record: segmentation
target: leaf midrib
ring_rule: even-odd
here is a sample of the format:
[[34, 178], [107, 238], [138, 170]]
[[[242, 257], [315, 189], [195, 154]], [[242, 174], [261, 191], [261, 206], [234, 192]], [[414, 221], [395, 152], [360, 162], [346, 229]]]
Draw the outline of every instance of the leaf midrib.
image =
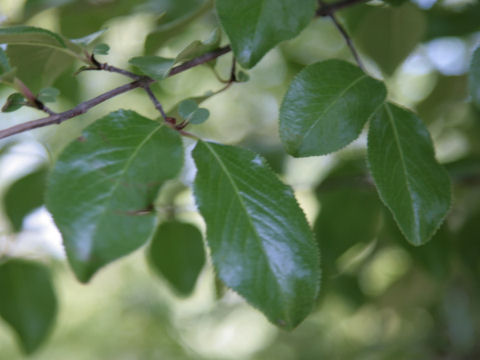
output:
[[[244, 211], [247, 216], [246, 217], [250, 226], [253, 231], [255, 238], [259, 244], [269, 269], [275, 280], [279, 293], [283, 300], [283, 303], [286, 304], [281, 287], [272, 269], [261, 240], [250, 217], [245, 204], [241, 196], [240, 197], [240, 192], [234, 180], [231, 176], [228, 170], [222, 160], [218, 157], [217, 153], [213, 150], [207, 142], [203, 142], [207, 148], [212, 154], [219, 164], [221, 168], [224, 172], [231, 184], [234, 190], [234, 192], [240, 204]], [[289, 319], [288, 313], [283, 314]]]
[[311, 131], [315, 128], [325, 115], [333, 106], [337, 104], [340, 99], [354, 86], [358, 83], [365, 78], [367, 78], [367, 74], [362, 74], [336, 96], [332, 102], [327, 106], [319, 116], [316, 121], [312, 124], [304, 134], [303, 138], [300, 142], [307, 138]]
[[400, 142], [400, 138], [395, 124], [391, 110], [388, 104], [386, 102], [385, 106], [387, 117], [391, 125], [393, 131], [395, 143], [399, 153], [400, 158], [400, 162], [403, 170], [405, 182], [407, 190], [410, 200], [410, 205], [412, 212], [414, 221], [415, 231], [414, 235], [416, 239], [418, 233], [419, 236], [420, 231], [419, 231], [417, 218], [416, 213], [414, 206], [414, 200], [413, 196], [410, 182], [408, 179], [409, 174], [407, 168], [405, 160], [403, 153], [403, 149]]
[[124, 176], [131, 164], [145, 144], [159, 131], [163, 128], [164, 124], [161, 124], [155, 129], [146, 136], [144, 140], [139, 144], [135, 150], [128, 159], [125, 164], [120, 174], [112, 187], [102, 212], [99, 219], [96, 224], [96, 230], [100, 228], [103, 221], [106, 215], [110, 209], [111, 202]]

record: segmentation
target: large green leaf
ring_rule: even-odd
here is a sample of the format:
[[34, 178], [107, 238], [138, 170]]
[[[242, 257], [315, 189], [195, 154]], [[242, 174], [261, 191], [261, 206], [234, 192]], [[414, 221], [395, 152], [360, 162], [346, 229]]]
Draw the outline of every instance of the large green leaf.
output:
[[47, 268], [43, 265], [36, 263], [16, 259], [12, 259], [0, 265], [0, 315], [13, 329], [17, 335], [23, 350], [27, 353], [31, 353], [36, 350], [41, 343], [45, 340], [51, 329], [55, 319], [57, 311], [57, 302], [51, 277]]
[[4, 197], [4, 205], [6, 214], [16, 232], [20, 231], [22, 227], [22, 222], [26, 215], [36, 208], [40, 207], [44, 202], [44, 194], [47, 172], [46, 168], [42, 167], [31, 173], [21, 178], [11, 185]]
[[361, 132], [365, 124], [383, 102], [386, 96], [386, 90], [384, 84], [368, 76], [357, 67], [346, 62], [338, 60], [330, 60], [313, 64], [305, 68], [294, 78], [284, 99], [280, 111], [280, 136], [289, 154], [300, 157], [325, 154], [338, 150], [357, 138]]
[[[402, 62], [422, 39], [425, 29], [425, 21], [424, 16], [416, 6], [407, 2], [402, 6], [393, 8], [389, 7], [370, 7], [368, 11], [356, 27], [351, 31], [354, 40], [358, 47], [374, 60], [386, 74], [391, 75]], [[352, 21], [359, 21], [355, 19]]]
[[480, 47], [475, 50], [473, 55], [470, 67], [469, 76], [469, 86], [470, 94], [474, 103], [480, 108]]
[[200, 212], [207, 224], [207, 240], [218, 276], [229, 287], [237, 292], [266, 315], [268, 319], [277, 325], [290, 329], [299, 324], [311, 311], [318, 293], [320, 272], [318, 251], [304, 214], [297, 204], [292, 189], [281, 182], [266, 164], [263, 158], [250, 151], [234, 147], [199, 141], [192, 154], [198, 170], [194, 185], [194, 193]]
[[176, 221], [169, 221], [160, 225], [153, 238], [147, 254], [150, 263], [154, 269], [170, 283], [170, 285], [182, 295], [189, 295], [193, 290], [198, 277], [205, 262], [205, 255], [201, 232], [193, 225]]
[[368, 137], [368, 158], [370, 169], [377, 187], [380, 197], [390, 210], [404, 235], [411, 244], [418, 245], [426, 243], [433, 235], [443, 221], [450, 207], [451, 197], [450, 180], [444, 168], [435, 161], [433, 145], [429, 134], [422, 121], [411, 112], [391, 104], [386, 104], [371, 121]]
[[164, 125], [142, 117], [134, 112], [119, 110], [99, 120], [87, 128], [81, 137], [69, 145], [62, 153], [56, 163], [48, 182], [46, 203], [63, 237], [68, 259], [78, 279], [86, 283], [99, 268], [135, 250], [146, 242], [154, 229], [155, 216], [152, 212], [153, 202], [161, 185], [168, 179], [175, 177], [181, 168], [183, 160], [183, 149], [178, 133]]
[[251, 68], [270, 50], [282, 41], [294, 38], [307, 26], [314, 16], [317, 3], [315, 0], [304, 0], [300, 2], [296, 0], [216, 0], [216, 7], [220, 21], [230, 39], [233, 51], [238, 61], [243, 67]]

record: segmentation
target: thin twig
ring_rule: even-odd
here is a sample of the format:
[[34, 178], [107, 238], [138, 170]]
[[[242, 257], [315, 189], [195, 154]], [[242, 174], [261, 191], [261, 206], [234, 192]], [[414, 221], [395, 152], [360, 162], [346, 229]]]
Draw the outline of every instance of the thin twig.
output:
[[164, 120], [167, 121], [167, 116], [161, 104], [156, 97], [150, 87], [151, 86], [147, 86], [143, 87], [146, 92], [157, 110], [160, 112]]
[[[67, 111], [39, 119], [16, 125], [0, 131], [0, 139], [34, 129], [54, 124], [59, 124], [69, 119], [85, 113], [93, 107], [118, 95], [140, 87], [146, 87], [156, 81], [147, 77], [142, 78], [116, 88], [82, 103]], [[230, 46], [225, 46], [175, 67], [169, 72], [168, 77], [173, 76], [194, 67], [210, 61], [231, 51]]]
[[333, 13], [340, 10], [360, 3], [370, 1], [368, 0], [342, 0], [340, 1], [335, 3], [327, 4], [324, 3], [320, 6], [316, 12], [316, 16], [323, 17], [328, 16]]
[[[335, 16], [331, 6], [329, 10], [324, 16], [328, 16], [333, 22], [343, 37], [353, 56], [356, 62], [361, 69], [365, 72], [367, 72], [360, 58], [351, 38], [345, 29], [338, 20]], [[343, 7], [352, 5], [358, 3], [359, 1], [350, 0], [337, 3], [337, 10], [339, 9], [338, 7], [340, 3], [347, 4], [349, 5], [343, 5]], [[322, 0], [319, 0], [320, 9], [328, 7]]]

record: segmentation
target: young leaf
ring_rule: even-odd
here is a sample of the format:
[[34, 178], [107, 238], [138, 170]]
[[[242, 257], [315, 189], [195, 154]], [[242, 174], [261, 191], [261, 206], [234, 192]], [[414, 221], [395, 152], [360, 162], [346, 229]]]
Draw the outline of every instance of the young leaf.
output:
[[0, 265], [0, 315], [13, 329], [17, 335], [22, 349], [27, 353], [31, 353], [37, 349], [45, 339], [53, 326], [57, 311], [57, 302], [51, 277], [47, 268], [43, 265], [37, 263], [29, 262], [17, 259], [11, 259]]
[[3, 112], [12, 112], [17, 110], [23, 106], [27, 104], [27, 101], [23, 95], [19, 93], [14, 93], [10, 95], [9, 96], [6, 101], [1, 110]]
[[309, 314], [313, 307], [318, 294], [320, 272], [318, 251], [311, 231], [303, 213], [296, 201], [292, 189], [282, 183], [266, 164], [263, 158], [253, 152], [239, 148], [199, 141], [192, 154], [197, 168], [197, 173], [194, 185], [194, 195], [201, 214], [207, 225], [207, 239], [214, 265], [220, 279], [228, 286], [243, 296], [246, 300], [265, 314], [268, 319], [277, 325], [289, 329], [294, 328]]
[[110, 49], [109, 45], [102, 43], [101, 44], [97, 44], [93, 49], [93, 54], [98, 55], [108, 55]]
[[469, 86], [470, 94], [474, 103], [480, 108], [480, 47], [475, 50], [473, 55], [470, 67], [469, 76]]
[[193, 99], [186, 99], [181, 102], [178, 106], [178, 112], [181, 117], [185, 119], [186, 119], [198, 109], [198, 105], [196, 101]]
[[202, 236], [199, 230], [193, 225], [176, 221], [169, 221], [171, 222], [162, 223], [157, 230], [148, 249], [147, 256], [152, 267], [162, 276], [163, 276], [178, 293], [185, 296], [189, 295], [193, 290], [198, 277], [205, 262], [205, 253], [203, 245]]
[[435, 159], [433, 145], [428, 131], [420, 120], [411, 112], [391, 104], [385, 104], [377, 113], [370, 125], [368, 137], [368, 160], [370, 169], [379, 193], [380, 197], [392, 213], [399, 227], [409, 242], [417, 246], [425, 243], [432, 237], [443, 221], [450, 207], [451, 197], [450, 181], [448, 175], [444, 169]]
[[326, 154], [340, 149], [356, 139], [361, 132], [365, 124], [383, 102], [386, 96], [386, 89], [383, 83], [368, 76], [357, 67], [344, 61], [336, 60], [330, 60], [309, 65], [297, 75], [292, 82], [283, 101], [280, 111], [280, 135], [288, 153], [296, 157], [300, 157]]
[[19, 179], [8, 188], [4, 197], [4, 206], [6, 214], [12, 225], [15, 232], [21, 231], [23, 220], [30, 212], [44, 204], [44, 195], [47, 172], [47, 168], [41, 167], [35, 171]]
[[83, 37], [76, 39], [72, 39], [71, 41], [76, 44], [86, 47], [92, 43], [107, 31], [107, 29], [105, 28]]
[[164, 125], [142, 117], [135, 112], [121, 110], [112, 113], [89, 126], [80, 138], [69, 145], [59, 157], [49, 178], [47, 189], [46, 203], [63, 237], [68, 259], [78, 279], [86, 283], [99, 268], [137, 249], [147, 241], [151, 234], [155, 224], [155, 216], [152, 212], [152, 205], [158, 190], [165, 181], [176, 176], [180, 170], [183, 160], [183, 148], [178, 133]]
[[51, 102], [55, 102], [57, 97], [60, 93], [61, 92], [57, 89], [52, 87], [41, 89], [37, 97], [39, 101], [46, 103]]
[[303, 30], [314, 17], [317, 0], [304, 0], [300, 2], [296, 0], [216, 0], [216, 7], [220, 21], [230, 39], [233, 51], [239, 63], [246, 68], [251, 68], [270, 50], [282, 41], [294, 38]]
[[207, 120], [210, 114], [209, 110], [205, 108], [199, 108], [191, 114], [191, 115], [188, 119], [189, 122], [196, 125], [201, 124]]
[[170, 70], [175, 63], [175, 59], [169, 59], [156, 56], [145, 56], [141, 57], [136, 57], [129, 60], [130, 64], [137, 67], [145, 74], [156, 80], [161, 80], [167, 77]]
[[210, 35], [207, 40], [202, 42], [197, 40], [193, 42], [178, 54], [175, 60], [176, 63], [188, 61], [192, 59], [202, 55], [215, 49], [219, 46], [221, 38], [221, 34], [219, 29], [215, 29]]

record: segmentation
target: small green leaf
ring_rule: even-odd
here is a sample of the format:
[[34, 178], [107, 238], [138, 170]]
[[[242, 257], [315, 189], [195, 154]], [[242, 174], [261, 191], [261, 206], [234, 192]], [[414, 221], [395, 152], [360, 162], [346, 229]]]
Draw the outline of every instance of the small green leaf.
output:
[[450, 181], [447, 173], [442, 166], [437, 163], [430, 135], [420, 119], [411, 112], [391, 104], [385, 104], [377, 113], [370, 125], [368, 137], [368, 158], [369, 166], [381, 199], [392, 213], [400, 229], [408, 241], [414, 245], [423, 245], [432, 237], [443, 221], [450, 207], [451, 199]]
[[329, 60], [310, 65], [301, 71], [293, 80], [283, 101], [280, 111], [280, 135], [288, 153], [298, 157], [327, 154], [338, 150], [347, 145], [359, 136], [365, 124], [383, 102], [386, 96], [386, 89], [383, 83], [368, 76], [357, 67], [344, 61], [336, 60]]
[[205, 41], [201, 41], [197, 40], [193, 42], [189, 45], [183, 50], [177, 56], [175, 60], [176, 63], [188, 61], [209, 52], [215, 50], [219, 46], [221, 38], [221, 34], [219, 29], [215, 29]]
[[37, 263], [29, 262], [17, 259], [11, 259], [4, 263], [0, 263], [0, 315], [13, 329], [17, 335], [21, 346], [24, 351], [29, 354], [35, 351], [47, 337], [54, 323], [57, 311], [57, 302], [51, 277], [47, 268], [43, 265]]
[[[71, 40], [72, 42], [81, 46], [85, 47], [91, 44], [92, 43], [107, 31], [107, 28], [105, 28], [81, 38]], [[107, 44], [102, 44], [105, 45]]]
[[27, 101], [23, 95], [19, 93], [14, 93], [10, 95], [9, 96], [6, 101], [1, 110], [3, 112], [12, 112], [17, 110], [23, 106], [27, 105]]
[[156, 217], [153, 211], [153, 202], [159, 189], [166, 180], [174, 178], [181, 169], [183, 161], [183, 147], [178, 133], [166, 126], [145, 118], [132, 111], [121, 110], [112, 113], [87, 127], [82, 136], [67, 147], [59, 157], [49, 178], [46, 199], [46, 203], [63, 237], [68, 259], [78, 279], [86, 283], [98, 269], [111, 262], [134, 251], [146, 242], [153, 232]]
[[97, 45], [93, 48], [93, 54], [98, 55], [108, 55], [110, 48], [110, 46], [106, 44], [102, 43]]
[[56, 99], [60, 93], [61, 92], [57, 89], [52, 87], [41, 89], [37, 97], [40, 101], [45, 103], [54, 102], [56, 101]]
[[305, 0], [300, 2], [296, 0], [216, 0], [216, 7], [220, 21], [230, 40], [234, 54], [241, 65], [246, 68], [251, 68], [270, 50], [282, 41], [294, 38], [307, 26], [314, 17], [317, 1], [313, 0]]
[[151, 265], [161, 276], [163, 276], [178, 293], [185, 296], [189, 295], [193, 290], [198, 277], [205, 263], [205, 253], [203, 245], [202, 236], [199, 230], [193, 225], [176, 221], [169, 221], [160, 225], [156, 232], [148, 249], [147, 255]]
[[142, 57], [137, 57], [130, 59], [129, 63], [132, 65], [137, 67], [145, 74], [156, 80], [161, 80], [167, 77], [170, 70], [175, 63], [175, 59], [169, 59], [156, 56], [144, 56]]
[[214, 266], [220, 279], [262, 312], [276, 325], [289, 329], [294, 328], [311, 312], [318, 294], [320, 273], [318, 250], [311, 231], [303, 213], [296, 201], [292, 189], [282, 183], [266, 164], [263, 158], [253, 152], [239, 148], [199, 141], [192, 153], [197, 169], [194, 187], [194, 195], [199, 209], [207, 225], [207, 241], [210, 248]]
[[192, 99], [186, 99], [181, 102], [178, 106], [178, 112], [181, 117], [185, 119], [186, 119], [198, 109], [198, 105], [196, 101]]
[[475, 50], [475, 51], [472, 57], [469, 74], [469, 86], [470, 96], [472, 97], [472, 101], [480, 108], [480, 47]]
[[46, 182], [47, 170], [44, 166], [35, 171], [21, 178], [12, 184], [8, 189], [4, 197], [4, 206], [6, 214], [12, 225], [15, 232], [21, 231], [23, 220], [30, 212], [44, 204], [44, 194]]
[[239, 82], [245, 82], [249, 81], [250, 77], [247, 73], [243, 71], [239, 71], [236, 75], [236, 81]]
[[208, 118], [210, 115], [210, 113], [208, 109], [203, 108], [199, 108], [193, 113], [191, 115], [188, 119], [189, 123], [193, 124], [198, 125], [205, 122]]

